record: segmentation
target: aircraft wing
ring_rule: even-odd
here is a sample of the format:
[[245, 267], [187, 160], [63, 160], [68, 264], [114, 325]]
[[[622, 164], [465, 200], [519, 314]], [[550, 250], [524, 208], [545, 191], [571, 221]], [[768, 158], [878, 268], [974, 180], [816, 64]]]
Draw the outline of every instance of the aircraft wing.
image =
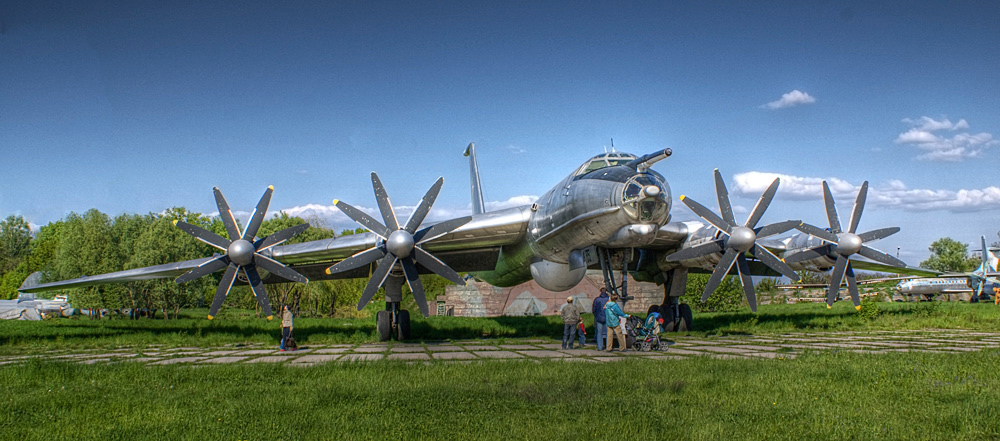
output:
[[53, 282], [19, 288], [18, 291], [25, 292], [38, 292], [72, 288], [78, 288], [113, 283], [123, 283], [131, 281], [151, 280], [162, 278], [175, 278], [208, 261], [215, 259], [214, 257], [209, 257], [148, 267], [121, 271], [99, 275], [82, 277], [63, 281]]
[[885, 273], [902, 274], [914, 276], [935, 277], [940, 276], [940, 272], [923, 268], [910, 266], [902, 267], [898, 267], [852, 257], [849, 261], [855, 270], [864, 270]]
[[[509, 209], [474, 215], [471, 221], [447, 234], [424, 243], [422, 247], [459, 272], [494, 270], [501, 246], [518, 242], [526, 232], [530, 211], [530, 207], [517, 207]], [[345, 272], [331, 275], [325, 273], [326, 268], [357, 253], [364, 251], [375, 246], [378, 237], [371, 232], [321, 240], [273, 247], [266, 256], [288, 266], [311, 280], [339, 278], [360, 278], [369, 276], [370, 270], [368, 266]], [[34, 292], [84, 287], [104, 284], [177, 277], [215, 258], [215, 256], [192, 260], [54, 282], [23, 288], [19, 291]], [[288, 282], [284, 278], [265, 273], [260, 276], [265, 283], [275, 283]], [[421, 273], [431, 273], [421, 267]], [[238, 278], [236, 283], [247, 283]]]

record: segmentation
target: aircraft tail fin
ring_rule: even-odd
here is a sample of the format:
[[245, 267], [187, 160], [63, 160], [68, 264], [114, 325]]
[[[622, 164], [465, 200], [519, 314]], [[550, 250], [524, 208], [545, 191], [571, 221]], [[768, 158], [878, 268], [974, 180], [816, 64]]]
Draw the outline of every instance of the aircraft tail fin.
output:
[[1000, 260], [994, 254], [990, 252], [985, 240], [985, 236], [981, 236], [981, 242], [982, 254], [981, 258], [982, 262], [979, 271], [984, 274], [997, 271], [1000, 264]]
[[485, 212], [485, 208], [483, 198], [480, 180], [479, 170], [475, 152], [475, 147], [474, 143], [470, 143], [464, 153], [464, 156], [469, 157], [470, 165], [471, 198], [472, 202], [473, 214], [481, 214]]

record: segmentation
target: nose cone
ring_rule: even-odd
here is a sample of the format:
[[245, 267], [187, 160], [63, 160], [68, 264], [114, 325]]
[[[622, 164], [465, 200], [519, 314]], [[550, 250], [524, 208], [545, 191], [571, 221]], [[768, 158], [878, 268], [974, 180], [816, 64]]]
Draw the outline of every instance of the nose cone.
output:
[[728, 241], [728, 246], [740, 252], [746, 252], [753, 248], [755, 242], [756, 236], [753, 230], [749, 228], [740, 226], [733, 228]]
[[838, 243], [835, 250], [838, 253], [844, 255], [851, 255], [857, 253], [862, 248], [862, 239], [857, 235], [850, 233], [842, 233], [838, 235]]

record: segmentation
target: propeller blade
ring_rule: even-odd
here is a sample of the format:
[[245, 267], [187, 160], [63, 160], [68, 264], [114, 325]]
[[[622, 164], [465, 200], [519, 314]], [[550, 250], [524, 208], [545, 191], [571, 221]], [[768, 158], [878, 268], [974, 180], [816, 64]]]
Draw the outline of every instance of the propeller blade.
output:
[[982, 294], [983, 288], [984, 283], [985, 285], [985, 281], [981, 281], [978, 283], [976, 297], [978, 299], [980, 299]]
[[466, 283], [464, 279], [456, 272], [431, 254], [418, 247], [414, 247], [414, 257], [418, 263], [419, 263], [429, 270], [460, 286], [464, 286]]
[[424, 291], [417, 269], [412, 260], [408, 258], [403, 258], [401, 261], [407, 281], [414, 299], [424, 317], [429, 317], [429, 310]]
[[835, 234], [843, 232], [842, 231], [837, 213], [834, 199], [826, 181], [823, 181], [824, 199], [828, 220], [831, 228], [831, 232]]
[[257, 253], [254, 257], [254, 263], [258, 266], [271, 273], [293, 282], [304, 283], [308, 283], [308, 279], [296, 271], [266, 256]]
[[376, 247], [357, 253], [326, 269], [326, 274], [333, 274], [358, 268], [369, 264], [383, 258], [386, 253], [381, 249]]
[[252, 264], [251, 265], [243, 266], [242, 268], [247, 277], [247, 279], [267, 319], [272, 320], [273, 316], [266, 290], [257, 270], [256, 265]]
[[743, 289], [750, 308], [753, 312], [757, 311], [756, 297], [750, 271], [744, 255], [741, 252], [736, 258], [737, 268]]
[[[766, 210], [773, 199], [779, 186], [780, 181], [779, 177], [775, 179], [761, 196], [758, 202], [747, 221], [746, 227], [753, 229], [760, 220]], [[795, 226], [788, 228], [790, 229]]]
[[263, 239], [259, 240], [255, 247], [258, 253], [272, 247], [280, 244], [303, 232], [309, 228], [311, 224], [305, 223], [281, 230], [270, 235]]
[[736, 224], [727, 224], [723, 219], [707, 208], [692, 199], [682, 195], [679, 199], [693, 212], [716, 228], [728, 234], [732, 232], [732, 227]]
[[900, 231], [900, 227], [892, 227], [888, 228], [885, 228], [874, 230], [864, 233], [858, 235], [860, 239], [864, 242], [868, 242], [878, 240], [892, 235]]
[[854, 274], [852, 266], [849, 260], [846, 269], [846, 276], [848, 288], [852, 298], [853, 303], [856, 309], [860, 311], [860, 294], [858, 290], [856, 279]]
[[213, 190], [219, 211], [219, 215], [226, 228], [230, 240], [235, 240], [238, 238], [242, 237], [237, 224], [230, 208], [220, 189], [214, 186]]
[[830, 244], [824, 244], [816, 247], [792, 254], [782, 260], [786, 263], [795, 263], [810, 260], [821, 257], [831, 255]]
[[253, 241], [262, 223], [267, 211], [273, 190], [273, 186], [268, 186], [258, 203], [243, 234], [242, 239], [249, 241]]
[[704, 303], [719, 285], [732, 267], [736, 259], [741, 253], [734, 249], [728, 249], [716, 266], [707, 284], [701, 300]]
[[458, 218], [439, 223], [421, 230], [414, 234], [413, 238], [415, 244], [420, 244], [429, 241], [446, 234], [466, 224], [472, 220], [472, 216], [465, 216], [467, 217]]
[[228, 257], [224, 255], [214, 258], [209, 258], [197, 267], [183, 274], [175, 279], [175, 283], [181, 284], [204, 276], [215, 272], [224, 268], [230, 264]]
[[392, 231], [382, 224], [363, 212], [344, 202], [338, 200], [334, 200], [334, 205], [346, 215], [359, 224], [383, 239], [386, 239]]
[[796, 228], [803, 222], [799, 220], [791, 220], [772, 224], [766, 226], [754, 229], [755, 234], [758, 239], [783, 233]]
[[855, 233], [857, 228], [865, 205], [868, 189], [868, 181], [864, 181], [859, 191], [852, 214], [849, 226], [849, 233]]
[[841, 283], [842, 283], [849, 259], [839, 254], [835, 265], [831, 274], [831, 281], [828, 290], [827, 303], [828, 307], [832, 307], [840, 288]]
[[177, 220], [175, 220], [174, 225], [183, 231], [203, 242], [223, 251], [227, 251], [231, 241], [201, 227]]
[[767, 266], [785, 276], [793, 281], [797, 281], [800, 279], [797, 273], [784, 262], [783, 262], [767, 249], [755, 243], [754, 248], [755, 257]]
[[867, 246], [863, 245], [858, 252], [858, 254], [873, 260], [893, 266], [900, 267], [906, 267], [906, 263], [888, 254]]
[[227, 269], [220, 281], [208, 315], [209, 320], [213, 319], [217, 314], [221, 306], [229, 292], [233, 284], [237, 274], [238, 267], [234, 264], [229, 264]]
[[737, 226], [733, 213], [727, 188], [718, 169], [714, 169], [714, 173], [717, 196], [722, 218], [726, 223], [732, 226]]
[[408, 220], [404, 229], [410, 233], [413, 234], [423, 221], [437, 197], [444, 182], [444, 178], [440, 177], [427, 192], [420, 202], [417, 207]]
[[383, 219], [389, 232], [391, 232], [399, 229], [398, 223], [390, 201], [386, 191], [380, 180], [375, 172], [372, 172], [372, 181], [376, 199], [378, 205]]
[[829, 231], [810, 225], [811, 224], [802, 223], [795, 228], [807, 234], [808, 234], [832, 243], [837, 243], [839, 239], [836, 234], [832, 233]]
[[372, 275], [360, 299], [357, 308], [360, 312], [366, 304], [372, 299], [375, 294], [385, 281], [389, 274], [389, 272], [396, 262], [397, 258], [391, 254], [386, 254], [379, 263], [375, 271]]
[[666, 257], [666, 259], [670, 261], [680, 261], [704, 256], [710, 254], [717, 253], [723, 251], [724, 249], [722, 240], [717, 240], [708, 243], [692, 247], [678, 251]]

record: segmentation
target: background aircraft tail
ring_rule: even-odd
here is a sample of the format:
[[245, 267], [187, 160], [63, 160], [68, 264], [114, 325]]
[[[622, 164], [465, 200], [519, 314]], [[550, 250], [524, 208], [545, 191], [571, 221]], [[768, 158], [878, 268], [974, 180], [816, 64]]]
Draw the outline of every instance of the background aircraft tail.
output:
[[470, 165], [470, 169], [471, 195], [473, 214], [481, 214], [485, 212], [484, 204], [480, 181], [479, 171], [475, 151], [475, 147], [474, 143], [470, 143], [464, 153], [464, 156], [469, 157]]

